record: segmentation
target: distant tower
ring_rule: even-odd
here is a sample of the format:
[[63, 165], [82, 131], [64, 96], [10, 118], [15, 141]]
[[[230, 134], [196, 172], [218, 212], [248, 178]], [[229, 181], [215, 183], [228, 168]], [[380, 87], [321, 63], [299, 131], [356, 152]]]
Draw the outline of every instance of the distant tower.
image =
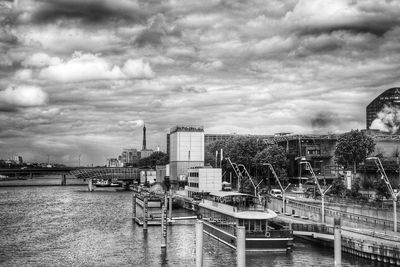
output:
[[146, 150], [146, 128], [144, 124], [143, 131], [143, 143], [142, 150]]

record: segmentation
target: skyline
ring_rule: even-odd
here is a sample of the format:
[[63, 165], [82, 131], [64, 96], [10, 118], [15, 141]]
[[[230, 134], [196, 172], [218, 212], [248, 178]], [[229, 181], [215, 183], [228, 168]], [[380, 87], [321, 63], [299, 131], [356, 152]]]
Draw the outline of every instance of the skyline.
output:
[[76, 165], [81, 154], [81, 165], [105, 163], [105, 158], [118, 156], [124, 148], [141, 148], [143, 123], [147, 129], [147, 147], [154, 149], [158, 146], [165, 151], [166, 135], [174, 125], [204, 125], [205, 133], [236, 134], [273, 134], [279, 132], [291, 132], [295, 134], [316, 134], [339, 133], [366, 127], [365, 107], [376, 97], [387, 89], [400, 86], [398, 82], [400, 67], [400, 3], [395, 1], [327, 1], [307, 0], [230, 2], [221, 0], [195, 1], [142, 1], [72, 0], [34, 1], [30, 0], [4, 1], [0, 2], [0, 78], [0, 158], [6, 158], [18, 153], [27, 161], [45, 161], [50, 154], [56, 162]]

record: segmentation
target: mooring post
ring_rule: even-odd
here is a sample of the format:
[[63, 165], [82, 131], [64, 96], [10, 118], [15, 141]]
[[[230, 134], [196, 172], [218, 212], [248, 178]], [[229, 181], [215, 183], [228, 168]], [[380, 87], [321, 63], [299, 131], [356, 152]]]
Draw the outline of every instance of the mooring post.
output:
[[161, 247], [162, 249], [166, 249], [167, 245], [167, 204], [168, 200], [167, 197], [167, 193], [165, 193], [164, 199], [164, 203], [162, 206], [162, 217], [161, 224], [162, 234]]
[[340, 217], [335, 217], [334, 220], [334, 266], [336, 267], [340, 267], [341, 265], [341, 222]]
[[196, 223], [196, 267], [202, 267], [203, 265], [203, 224], [202, 220], [197, 220]]
[[135, 221], [136, 219], [136, 193], [133, 193], [132, 204], [132, 217]]
[[88, 179], [88, 191], [91, 192], [93, 191], [93, 179]]
[[144, 194], [144, 202], [143, 219], [143, 231], [146, 232], [147, 232], [148, 220], [148, 194]]
[[243, 226], [238, 226], [237, 229], [237, 235], [236, 240], [237, 238], [237, 244], [236, 248], [237, 252], [237, 266], [240, 267], [245, 267], [246, 265], [246, 248], [245, 227]]
[[61, 186], [65, 186], [66, 184], [66, 174], [61, 174]]
[[172, 223], [172, 190], [170, 187], [169, 192], [169, 219], [171, 225]]

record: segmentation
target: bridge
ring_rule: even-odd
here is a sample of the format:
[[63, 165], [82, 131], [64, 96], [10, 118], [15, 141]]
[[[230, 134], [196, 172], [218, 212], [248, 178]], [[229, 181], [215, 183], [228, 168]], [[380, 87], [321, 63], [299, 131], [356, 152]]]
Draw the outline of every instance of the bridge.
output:
[[113, 180], [117, 180], [122, 181], [128, 184], [137, 179], [139, 180], [140, 168], [122, 167], [58, 167], [56, 168], [31, 168], [9, 169], [0, 169], [0, 175], [8, 176], [11, 175], [15, 177], [25, 176], [31, 179], [34, 178], [34, 175], [41, 174], [51, 174], [60, 175], [61, 181], [61, 185], [66, 186], [66, 175], [72, 175], [76, 177], [74, 178], [88, 180], [89, 190], [92, 189], [90, 185], [94, 179]]

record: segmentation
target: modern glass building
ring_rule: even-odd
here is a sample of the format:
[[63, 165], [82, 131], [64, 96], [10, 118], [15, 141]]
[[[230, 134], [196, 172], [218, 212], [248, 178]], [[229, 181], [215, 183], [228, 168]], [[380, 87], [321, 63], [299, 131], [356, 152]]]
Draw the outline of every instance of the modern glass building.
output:
[[366, 108], [366, 129], [370, 129], [372, 122], [377, 118], [377, 114], [385, 107], [383, 106], [399, 106], [400, 108], [400, 88], [398, 87], [394, 87], [396, 88], [391, 88], [382, 93], [371, 102]]

